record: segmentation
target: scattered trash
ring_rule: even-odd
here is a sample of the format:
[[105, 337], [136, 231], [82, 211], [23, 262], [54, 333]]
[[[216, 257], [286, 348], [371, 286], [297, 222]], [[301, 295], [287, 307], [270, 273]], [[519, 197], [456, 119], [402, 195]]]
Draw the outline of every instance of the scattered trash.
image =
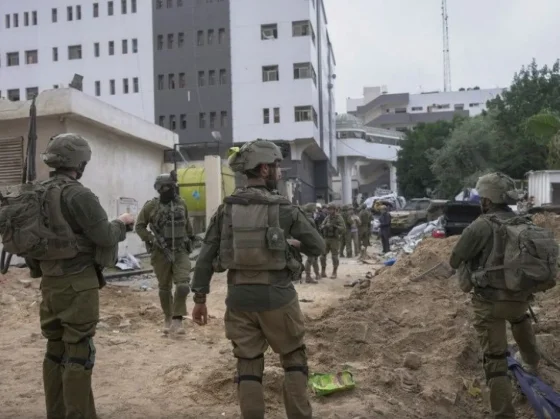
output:
[[355, 388], [356, 384], [352, 374], [348, 371], [343, 371], [335, 374], [333, 373], [324, 374], [320, 373], [311, 373], [308, 380], [308, 385], [316, 396], [326, 396], [337, 392], [346, 391]]
[[142, 266], [139, 260], [131, 254], [127, 252], [124, 256], [120, 258], [115, 266], [121, 270], [125, 271], [132, 270], [137, 270], [142, 268]]
[[314, 301], [314, 300], [303, 298], [302, 298], [298, 301], [305, 303], [313, 303]]
[[384, 263], [385, 266], [390, 266], [394, 265], [395, 261], [396, 263], [396, 258], [391, 258], [387, 260]]

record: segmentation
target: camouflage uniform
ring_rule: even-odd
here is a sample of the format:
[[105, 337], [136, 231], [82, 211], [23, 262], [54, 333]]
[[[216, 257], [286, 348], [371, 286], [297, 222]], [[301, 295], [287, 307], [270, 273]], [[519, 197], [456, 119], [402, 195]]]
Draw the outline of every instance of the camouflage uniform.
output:
[[370, 241], [371, 233], [371, 224], [373, 217], [372, 211], [368, 209], [365, 204], [362, 204], [359, 214], [360, 219], [361, 223], [359, 229], [360, 244], [363, 249], [363, 257], [367, 252], [367, 248], [371, 245]]
[[[515, 418], [515, 413], [512, 403], [512, 390], [508, 372], [507, 356], [508, 346], [506, 331], [506, 322], [510, 323], [513, 336], [519, 347], [524, 365], [529, 371], [536, 371], [540, 359], [530, 319], [527, 313], [532, 294], [522, 291], [515, 293], [490, 286], [504, 276], [502, 271], [486, 272], [484, 277], [490, 285], [483, 288], [475, 287], [472, 301], [475, 317], [474, 324], [484, 355], [483, 361], [485, 374], [490, 392], [490, 400], [494, 418]], [[467, 292], [473, 289], [473, 272], [485, 267], [489, 264], [494, 247], [495, 226], [484, 217], [480, 217], [464, 230], [460, 239], [453, 250], [450, 260], [451, 267], [459, 270], [460, 287]], [[507, 219], [516, 216], [506, 204], [505, 197], [507, 192], [514, 189], [514, 182], [503, 175], [494, 173], [480, 177], [476, 189], [483, 200], [488, 202], [485, 213], [494, 215], [501, 219]]]
[[[317, 283], [316, 280], [320, 278], [319, 268], [318, 257], [314, 256], [308, 256], [305, 265], [305, 269], [306, 277], [305, 279], [307, 283]], [[303, 209], [310, 223], [316, 227], [316, 223], [314, 217], [313, 219], [313, 214], [316, 209], [316, 205], [312, 203], [310, 204], [306, 204]], [[311, 276], [311, 268], [312, 266], [315, 274], [315, 281]]]
[[[139, 213], [136, 225], [136, 232], [146, 244], [147, 248], [151, 253], [151, 263], [158, 281], [160, 303], [165, 317], [164, 328], [164, 333], [170, 332], [181, 334], [185, 333], [182, 323], [183, 316], [187, 315], [186, 300], [190, 290], [189, 286], [191, 265], [189, 255], [194, 237], [192, 226], [190, 222], [186, 203], [178, 196], [175, 179], [171, 175], [165, 174], [157, 177], [154, 187], [161, 196], [147, 202]], [[175, 283], [175, 293], [171, 292]], [[151, 231], [147, 230], [149, 225]]]
[[337, 277], [337, 271], [339, 264], [339, 253], [338, 253], [341, 240], [341, 235], [343, 235], [346, 230], [344, 219], [341, 215], [337, 214], [337, 210], [335, 204], [329, 204], [328, 208], [329, 214], [320, 226], [320, 230], [324, 238], [325, 238], [326, 250], [321, 256], [321, 276], [326, 278], [326, 259], [329, 252], [332, 254], [333, 272], [330, 278], [334, 279]]
[[33, 267], [42, 273], [41, 289], [42, 299], [39, 311], [42, 334], [48, 339], [43, 368], [43, 378], [48, 419], [69, 418], [97, 418], [91, 385], [92, 373], [95, 362], [95, 347], [93, 341], [99, 317], [99, 288], [103, 281], [96, 249], [106, 248], [115, 255], [119, 241], [126, 239], [126, 225], [119, 220], [109, 222], [106, 213], [94, 193], [77, 182], [92, 154], [88, 144], [81, 136], [74, 134], [62, 134], [52, 138], [41, 157], [48, 166], [56, 169], [51, 175], [51, 182], [62, 188], [60, 207], [62, 219], [69, 224], [81, 244], [81, 249], [77, 256], [70, 259], [52, 260], [42, 260]]
[[[271, 175], [278, 176], [282, 152], [273, 142], [257, 140], [246, 144], [238, 150], [234, 148], [228, 162], [234, 171], [249, 174], [249, 187], [237, 189], [218, 209], [210, 221], [195, 268], [193, 281], [194, 299], [193, 320], [198, 321], [206, 312], [206, 298], [213, 273], [227, 270], [228, 288], [224, 320], [226, 336], [232, 343], [234, 355], [237, 359], [237, 373], [238, 395], [242, 416], [246, 419], [262, 419], [266, 415], [262, 379], [264, 371], [264, 355], [269, 345], [279, 355], [285, 374], [283, 393], [287, 418], [311, 419], [312, 411], [307, 394], [307, 358], [304, 342], [305, 326], [296, 291], [292, 283], [292, 271], [299, 269], [288, 250], [286, 240], [288, 234], [300, 242], [300, 251], [313, 258], [324, 252], [325, 244], [319, 233], [303, 212], [273, 190]], [[261, 176], [263, 166], [268, 167], [269, 173], [266, 179]]]

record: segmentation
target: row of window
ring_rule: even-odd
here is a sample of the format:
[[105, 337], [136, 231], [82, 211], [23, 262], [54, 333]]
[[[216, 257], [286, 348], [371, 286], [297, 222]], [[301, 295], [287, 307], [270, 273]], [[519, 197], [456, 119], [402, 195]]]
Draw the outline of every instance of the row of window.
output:
[[[124, 94], [135, 93], [139, 93], [139, 78], [135, 76], [132, 80], [132, 90], [130, 84], [130, 78], [122, 78], [122, 93]], [[109, 95], [116, 95], [116, 81], [112, 78], [109, 82]], [[95, 81], [95, 96], [102, 96], [102, 86], [101, 81]]]
[[[17, 101], [21, 100], [20, 91], [19, 87], [18, 89], [9, 89], [6, 91], [7, 97], [8, 100], [13, 101]], [[25, 89], [26, 100], [30, 100], [34, 97], [38, 95], [39, 91], [38, 87], [29, 87]], [[0, 98], [2, 98], [2, 93], [0, 90]]]
[[[67, 6], [66, 11], [66, 21], [82, 20], [82, 8], [80, 4], [75, 6]], [[38, 24], [38, 18], [37, 11], [23, 12], [23, 22], [24, 26], [34, 25], [34, 26]], [[17, 29], [19, 26], [19, 13], [5, 14], [5, 27], [8, 29], [12, 27]], [[129, 9], [128, 5], [130, 1], [130, 13], [137, 13], [137, 0], [125, 0], [121, 0], [121, 14], [127, 14]], [[100, 17], [100, 6], [98, 2], [92, 3], [92, 15], [94, 19]], [[114, 16], [114, 1], [107, 1], [107, 16]], [[51, 22], [54, 23], [58, 22], [58, 8], [51, 8]]]
[[[221, 69], [218, 71], [214, 70], [210, 70], [207, 72], [208, 76], [206, 76], [206, 71], [198, 71], [198, 86], [202, 87], [206, 86], [227, 85], [227, 73], [225, 69]], [[162, 74], [157, 75], [157, 90], [172, 90], [177, 88], [181, 89], [187, 87], [186, 78], [186, 73], [181, 72], [177, 76], [173, 73], [167, 74], [167, 88], [166, 85], [166, 77]]]
[[[68, 60], [82, 59], [82, 45], [74, 45], [72, 46], [68, 46]], [[20, 65], [20, 52], [10, 52], [6, 54], [6, 65], [9, 67]], [[24, 52], [25, 64], [38, 64], [38, 50], [28, 50]], [[137, 38], [130, 40], [130, 49], [131, 53], [138, 53], [138, 41]], [[122, 54], [128, 54], [129, 50], [129, 40], [121, 40], [121, 48]], [[115, 53], [115, 41], [108, 41], [108, 55], [113, 56]], [[56, 62], [59, 61], [59, 52], [58, 47], [52, 47], [52, 60]], [[94, 43], [94, 57], [100, 57], [101, 51], [100, 43]]]
[[[292, 21], [292, 37], [307, 36], [311, 36], [313, 42], [315, 43], [315, 33], [312, 25], [309, 20], [305, 20], [301, 21]], [[261, 40], [269, 40], [278, 39], [279, 34], [278, 31], [278, 25], [275, 23], [271, 24], [265, 24], [261, 25]]]
[[[177, 41], [177, 48], [182, 48], [185, 43], [185, 32], [178, 32], [176, 38], [174, 33], [168, 34], [166, 37], [161, 34], [157, 35], [156, 45], [158, 50], [163, 50], [165, 45], [167, 49], [173, 49], [175, 44], [175, 38]], [[215, 29], [208, 29], [206, 32], [202, 30], [197, 31], [197, 46], [209, 45], [213, 45], [215, 41]], [[217, 44], [220, 45], [225, 43], [225, 28], [219, 28], [217, 32]]]
[[[304, 122], [313, 121], [316, 127], [318, 123], [317, 118], [317, 114], [313, 106], [295, 106], [294, 109], [294, 122]], [[280, 123], [280, 108], [276, 107], [272, 109], [272, 115], [270, 108], [263, 108], [263, 124]]]
[[[435, 104], [427, 107], [428, 112], [434, 109], [451, 109], [451, 104]], [[454, 110], [462, 110], [465, 108], [465, 104], [454, 104], [453, 106]], [[419, 106], [411, 107], [411, 111], [423, 111], [425, 107]], [[396, 108], [394, 113], [406, 113], [406, 108]], [[467, 107], [479, 107], [482, 103], [469, 103]]]
[[[166, 8], [172, 8], [175, 3], [176, 7], [181, 7], [185, 4], [183, 0], [165, 0]], [[164, 0], [155, 0], [156, 8], [158, 10], [162, 9], [164, 4]], [[205, 1], [207, 3], [222, 2], [225, 0], [197, 0], [197, 4], [200, 5]]]
[[[227, 111], [221, 111], [219, 114], [219, 122], [218, 119], [218, 112], [208, 112], [210, 113], [203, 112], [199, 113], [198, 120], [198, 125], [200, 129], [211, 128], [211, 129], [218, 128], [225, 128], [228, 126]], [[177, 131], [177, 120], [176, 115], [169, 115], [168, 117], [161, 115], [163, 116], [159, 116], [158, 123], [160, 126], [169, 128], [170, 130]], [[179, 117], [179, 129], [183, 130], [187, 130], [187, 115], [182, 113]]]
[[[293, 63], [293, 79], [306, 79], [311, 78], [316, 86], [317, 82], [317, 78], [316, 73], [313, 66], [311, 62], [304, 63]], [[269, 66], [262, 66], [262, 81], [265, 82], [275, 81], [279, 81], [279, 65], [271, 65]]]

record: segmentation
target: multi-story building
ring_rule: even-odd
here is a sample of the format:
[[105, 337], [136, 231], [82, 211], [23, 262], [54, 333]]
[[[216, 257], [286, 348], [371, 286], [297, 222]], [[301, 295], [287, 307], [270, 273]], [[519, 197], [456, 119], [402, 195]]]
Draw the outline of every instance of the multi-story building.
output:
[[392, 94], [387, 93], [387, 88], [383, 87], [364, 87], [364, 97], [356, 99], [348, 98], [347, 103], [348, 112], [361, 118], [366, 125], [382, 128], [403, 131], [414, 126], [419, 123], [427, 123], [442, 120], [451, 121], [456, 115], [467, 116], [476, 116], [486, 109], [486, 102], [503, 93], [504, 88], [486, 89], [473, 88], [450, 92], [429, 92], [417, 94], [402, 93]]
[[69, 3], [65, 0], [20, 0], [0, 3], [0, 96], [13, 100], [24, 100], [44, 90], [68, 85], [75, 74], [83, 77], [83, 91], [113, 105], [179, 133], [182, 155], [196, 160], [209, 153], [224, 154], [231, 145], [262, 138], [278, 141], [285, 152], [285, 176], [297, 180], [298, 200], [307, 201], [321, 197], [328, 200], [331, 174], [337, 165], [334, 93], [335, 60], [327, 29], [327, 19], [323, 0], [151, 0], [106, 0]]

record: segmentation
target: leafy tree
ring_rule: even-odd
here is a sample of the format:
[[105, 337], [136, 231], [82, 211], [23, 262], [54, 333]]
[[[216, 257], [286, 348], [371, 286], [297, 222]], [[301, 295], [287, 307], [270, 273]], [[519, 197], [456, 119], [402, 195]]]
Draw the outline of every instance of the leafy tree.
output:
[[556, 170], [560, 169], [560, 117], [556, 114], [550, 111], [546, 111], [530, 117], [527, 121], [527, 130], [532, 134], [549, 139], [548, 147], [547, 168]]
[[433, 174], [430, 167], [432, 163], [431, 155], [441, 148], [450, 134], [456, 122], [439, 121], [435, 123], [419, 124], [413, 129], [406, 132], [407, 139], [402, 142], [395, 165], [397, 172], [397, 176], [399, 187], [401, 194], [408, 198], [425, 197], [428, 189], [434, 190], [437, 186], [437, 180]]

